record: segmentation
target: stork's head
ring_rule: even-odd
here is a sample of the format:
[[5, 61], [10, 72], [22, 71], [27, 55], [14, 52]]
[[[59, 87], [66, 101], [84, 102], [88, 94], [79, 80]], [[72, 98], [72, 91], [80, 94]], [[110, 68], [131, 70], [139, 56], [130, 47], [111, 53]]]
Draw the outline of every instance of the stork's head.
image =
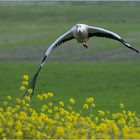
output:
[[78, 33], [80, 33], [82, 29], [81, 28], [81, 24], [77, 24], [76, 27]]

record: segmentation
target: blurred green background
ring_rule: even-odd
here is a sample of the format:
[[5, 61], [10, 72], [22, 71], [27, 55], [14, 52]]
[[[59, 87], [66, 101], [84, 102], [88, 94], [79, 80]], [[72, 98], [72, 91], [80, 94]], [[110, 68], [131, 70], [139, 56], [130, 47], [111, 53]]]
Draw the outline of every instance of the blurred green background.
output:
[[[139, 49], [140, 41], [140, 2], [83, 2], [80, 4], [77, 2], [30, 2], [17, 1], [8, 3], [3, 1], [4, 2], [0, 2], [0, 78], [0, 102], [8, 95], [14, 97], [20, 97], [22, 93], [19, 90], [22, 80], [22, 75], [25, 74], [33, 75], [48, 46], [58, 37], [64, 33], [77, 23], [82, 23], [107, 29], [112, 31], [118, 34], [122, 37], [134, 47]], [[108, 109], [113, 111], [117, 110], [116, 106], [121, 102], [126, 103], [126, 107], [139, 113], [140, 103], [139, 101], [140, 97], [140, 56], [127, 48], [118, 42], [110, 39], [93, 37], [89, 41], [89, 48], [85, 49], [82, 45], [73, 40], [65, 43], [53, 51], [39, 75], [36, 87], [36, 94], [44, 92], [51, 91], [55, 94], [56, 98], [55, 100], [60, 100], [62, 99], [66, 101], [71, 97], [75, 97], [80, 105], [83, 101], [84, 103], [85, 97], [92, 96], [95, 98], [95, 102], [98, 104], [97, 108]], [[34, 104], [36, 101], [35, 97], [33, 97]]]

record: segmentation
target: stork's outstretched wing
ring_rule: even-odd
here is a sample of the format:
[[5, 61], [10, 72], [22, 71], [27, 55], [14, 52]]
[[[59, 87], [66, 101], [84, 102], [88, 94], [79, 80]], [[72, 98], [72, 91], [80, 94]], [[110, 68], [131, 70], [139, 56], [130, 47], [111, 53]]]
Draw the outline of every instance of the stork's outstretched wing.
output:
[[101, 28], [94, 27], [90, 26], [87, 26], [88, 30], [88, 34], [89, 32], [88, 36], [89, 38], [95, 36], [100, 37], [104, 37], [116, 40], [120, 42], [130, 49], [134, 50], [135, 52], [139, 53], [139, 51], [134, 48], [124, 40], [118, 35], [115, 33], [105, 29]]
[[72, 29], [70, 30], [61, 36], [53, 43], [51, 43], [53, 44], [49, 46], [45, 54], [45, 55], [42, 60], [40, 65], [39, 66], [38, 70], [37, 71], [31, 80], [29, 84], [29, 85], [28, 89], [32, 88], [30, 89], [32, 89], [32, 93], [28, 94], [27, 92], [28, 90], [27, 90], [23, 96], [24, 97], [27, 93], [29, 96], [32, 96], [33, 95], [36, 82], [37, 77], [40, 71], [44, 64], [46, 59], [52, 50], [61, 44], [65, 42], [74, 38], [72, 33]]
[[55, 48], [63, 43], [72, 39], [74, 39], [73, 35], [71, 30], [70, 30], [64, 34], [57, 39], [53, 44], [52, 42], [52, 46], [51, 44], [47, 50], [45, 56], [46, 54], [46, 57], [49, 55], [53, 48]]

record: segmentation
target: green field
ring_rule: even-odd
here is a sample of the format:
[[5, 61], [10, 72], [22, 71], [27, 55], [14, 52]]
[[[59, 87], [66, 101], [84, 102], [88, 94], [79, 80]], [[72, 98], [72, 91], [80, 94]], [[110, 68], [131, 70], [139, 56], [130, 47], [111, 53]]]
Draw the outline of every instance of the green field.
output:
[[[135, 6], [107, 6], [100, 5], [94, 6], [63, 6], [23, 7], [0, 7], [0, 67], [1, 65], [0, 74], [0, 100], [2, 101], [7, 95], [11, 95], [13, 97], [21, 97], [19, 90], [23, 74], [28, 74], [32, 76], [41, 60], [48, 46], [58, 37], [70, 28], [77, 23], [83, 23], [108, 29], [116, 32], [136, 48], [139, 49], [140, 39], [140, 31], [139, 27], [140, 19], [140, 10], [139, 5]], [[74, 97], [79, 103], [78, 109], [85, 98], [85, 97], [92, 96], [94, 97], [99, 109], [102, 108], [116, 111], [116, 107], [121, 102], [127, 105], [125, 107], [140, 113], [140, 105], [139, 101], [140, 97], [140, 78], [139, 74], [140, 70], [140, 55], [138, 55], [134, 52], [126, 48], [118, 42], [109, 39], [101, 38], [91, 38], [89, 41], [89, 49], [84, 48], [74, 40], [66, 43], [52, 52], [48, 61], [42, 70], [38, 78], [36, 89], [36, 94], [43, 92], [52, 91], [57, 98], [54, 100], [66, 100], [71, 97]], [[33, 103], [36, 103], [35, 97], [33, 97]]]
[[[138, 74], [140, 70], [139, 62], [85, 62], [81, 63], [77, 62], [70, 62], [68, 63], [64, 62], [58, 63], [60, 62], [49, 62], [43, 69], [38, 78], [36, 90], [36, 94], [46, 92], [51, 91], [55, 94], [56, 100], [60, 100], [64, 99], [67, 101], [70, 97], [74, 97], [79, 103], [83, 103], [86, 97], [93, 96], [95, 100], [98, 105], [97, 108], [103, 108], [116, 111], [116, 108], [120, 102], [126, 103], [126, 107], [132, 110], [139, 112], [139, 99], [140, 95], [139, 94], [140, 88], [139, 81], [140, 77]], [[27, 74], [31, 75], [35, 68], [35, 63], [27, 62], [21, 62], [23, 63], [15, 62], [16, 63], [7, 62], [7, 66], [5, 63], [1, 63], [1, 71], [3, 72], [3, 76], [1, 76], [2, 82], [0, 86], [1, 90], [1, 97], [5, 97], [6, 95], [10, 95], [13, 97], [20, 97], [22, 92], [19, 92], [19, 87], [21, 83], [22, 79], [21, 80], [22, 74]], [[35, 97], [33, 97], [33, 101], [35, 101]]]

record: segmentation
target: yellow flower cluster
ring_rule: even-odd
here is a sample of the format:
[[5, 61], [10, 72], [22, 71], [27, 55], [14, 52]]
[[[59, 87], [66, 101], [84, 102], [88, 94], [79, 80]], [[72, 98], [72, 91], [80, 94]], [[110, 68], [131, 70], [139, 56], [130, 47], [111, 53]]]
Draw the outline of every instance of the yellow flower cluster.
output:
[[71, 104], [75, 104], [75, 100], [72, 98], [70, 98], [69, 101]]
[[0, 110], [0, 139], [140, 139], [140, 119], [138, 115], [134, 112], [125, 110], [122, 102], [120, 105], [120, 111], [115, 113], [111, 113], [111, 111], [98, 110], [95, 106], [94, 98], [90, 97], [85, 99], [85, 101], [81, 107], [81, 111], [75, 111], [74, 107], [78, 105], [78, 104], [74, 98], [71, 98], [66, 101], [57, 101], [55, 97], [52, 92], [47, 92], [49, 93], [44, 93], [36, 95], [37, 103], [41, 104], [36, 108], [32, 107], [33, 103], [31, 101], [29, 96], [26, 96], [22, 99], [17, 98], [14, 102], [15, 102], [14, 106], [10, 105], [11, 100], [15, 100], [8, 95], [6, 99], [1, 105]]
[[[30, 138], [45, 139], [54, 139], [58, 138], [69, 139], [113, 139], [124, 138], [122, 139], [140, 138], [140, 119], [135, 112], [123, 110], [120, 106], [120, 112], [112, 113], [112, 115], [109, 111], [97, 110], [96, 107], [90, 106], [93, 102], [86, 99], [86, 101], [83, 105], [83, 109], [80, 111], [75, 111], [73, 108], [73, 104], [76, 104], [76, 101], [71, 97], [66, 104], [64, 101], [60, 101], [57, 103], [53, 103], [53, 93], [49, 92], [50, 93], [46, 93], [40, 94], [36, 96], [38, 101], [41, 102], [41, 108], [34, 109], [31, 105], [30, 97], [26, 96], [22, 100], [18, 98], [16, 99], [16, 103], [14, 107], [10, 106], [9, 103], [12, 99], [9, 95], [6, 99], [7, 104], [3, 105], [3, 107], [0, 107], [0, 139], [16, 139], [14, 138], [21, 139], [26, 138], [26, 139]], [[86, 109], [86, 114], [81, 113]], [[92, 110], [94, 113], [91, 112], [91, 108]]]
[[27, 88], [28, 84], [29, 76], [27, 75], [23, 75], [22, 79], [23, 79], [21, 87], [20, 85], [20, 90], [23, 91]]
[[28, 89], [29, 84], [28, 79], [29, 81], [29, 76], [27, 75], [23, 75], [22, 79], [23, 79], [21, 87], [20, 85], [20, 90], [24, 92], [28, 92], [26, 94], [30, 95], [33, 91], [33, 89], [29, 88]]

